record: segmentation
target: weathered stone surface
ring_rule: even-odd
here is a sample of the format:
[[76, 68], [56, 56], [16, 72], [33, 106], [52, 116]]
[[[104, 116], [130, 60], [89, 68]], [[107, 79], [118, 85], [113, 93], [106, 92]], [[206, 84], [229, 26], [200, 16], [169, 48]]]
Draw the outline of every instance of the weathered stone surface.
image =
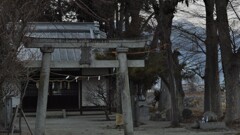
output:
[[225, 122], [210, 122], [204, 123], [200, 122], [199, 125], [200, 123], [200, 129], [207, 130], [224, 129], [227, 129]]
[[217, 120], [217, 116], [214, 112], [208, 111], [204, 113], [203, 116], [205, 122], [216, 122]]
[[149, 107], [148, 107], [146, 102], [144, 101], [140, 101], [138, 102], [139, 112], [139, 121], [142, 122], [149, 120]]

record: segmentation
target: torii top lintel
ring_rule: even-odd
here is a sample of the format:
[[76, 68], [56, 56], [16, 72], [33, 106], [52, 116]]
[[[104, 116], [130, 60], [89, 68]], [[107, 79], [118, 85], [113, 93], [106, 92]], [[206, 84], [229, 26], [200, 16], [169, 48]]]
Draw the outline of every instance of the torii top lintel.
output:
[[79, 48], [89, 46], [95, 48], [116, 48], [120, 47], [133, 48], [142, 48], [145, 46], [146, 40], [116, 40], [98, 39], [76, 39], [43, 39], [37, 38], [39, 39], [32, 39], [30, 43], [25, 45], [25, 47], [30, 48], [39, 48], [44, 47], [63, 48]]

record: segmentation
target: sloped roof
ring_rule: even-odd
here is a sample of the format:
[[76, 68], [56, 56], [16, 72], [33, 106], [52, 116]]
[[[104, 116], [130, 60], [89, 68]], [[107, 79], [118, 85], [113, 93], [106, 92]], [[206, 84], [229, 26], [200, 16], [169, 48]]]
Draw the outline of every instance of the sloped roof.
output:
[[[26, 37], [34, 38], [39, 39], [106, 39], [106, 34], [103, 32], [99, 30], [99, 26], [98, 23], [89, 22], [83, 23], [79, 23], [59, 22], [38, 22], [34, 23], [29, 23], [28, 28], [30, 32], [26, 33]], [[64, 61], [79, 61], [81, 57], [81, 49], [58, 49], [56, 48], [52, 54], [52, 61], [59, 61], [57, 62]], [[35, 60], [41, 60], [42, 56], [41, 58], [42, 52], [41, 54], [40, 49], [34, 48], [25, 48], [23, 47], [20, 54], [20, 58], [24, 60], [34, 59]]]
[[90, 22], [79, 23], [65, 22], [37, 22], [35, 23], [29, 23], [28, 28], [30, 32], [28, 32], [26, 36], [29, 37], [34, 38], [59, 39], [65, 39], [63, 38], [72, 39], [89, 39], [102, 38], [106, 38], [106, 34], [105, 34], [99, 30], [99, 26], [98, 23]]

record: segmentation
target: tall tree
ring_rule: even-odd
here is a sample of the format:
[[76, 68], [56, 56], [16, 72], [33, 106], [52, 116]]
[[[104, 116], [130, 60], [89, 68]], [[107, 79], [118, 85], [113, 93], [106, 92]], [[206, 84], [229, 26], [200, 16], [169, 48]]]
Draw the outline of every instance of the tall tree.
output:
[[139, 37], [141, 33], [140, 30], [142, 22], [142, 19], [140, 15], [140, 11], [142, 10], [143, 4], [143, 0], [130, 0], [128, 4], [129, 4], [129, 14], [131, 18], [131, 21], [128, 22], [130, 22], [129, 26], [125, 27], [127, 28], [126, 30], [125, 37]]
[[220, 117], [222, 115], [220, 99], [220, 88], [219, 83], [218, 54], [218, 39], [216, 22], [214, 18], [215, 0], [204, 0], [206, 13], [206, 38], [205, 42], [206, 48], [206, 63], [204, 80], [205, 82], [204, 104], [204, 111], [211, 111], [215, 113]]
[[[189, 0], [158, 0], [160, 1], [151, 0], [152, 5], [155, 15], [157, 22], [158, 23], [154, 34], [152, 47], [155, 48], [160, 48], [160, 52], [164, 55], [165, 59], [166, 67], [166, 73], [168, 74], [163, 75], [162, 78], [166, 84], [169, 89], [169, 90], [171, 97], [171, 105], [172, 113], [171, 111], [172, 118], [171, 122], [172, 126], [178, 126], [179, 124], [179, 110], [178, 101], [179, 103], [177, 96], [184, 96], [184, 95], [181, 90], [181, 78], [177, 75], [180, 75], [180, 66], [176, 56], [174, 58], [174, 54], [172, 51], [172, 43], [170, 38], [171, 34], [173, 17], [174, 17], [174, 13], [176, 12], [176, 6], [177, 6], [179, 2], [185, 2], [187, 6], [189, 4]], [[160, 39], [160, 45], [157, 44]], [[173, 67], [178, 67], [178, 69], [177, 69]]]
[[167, 65], [167, 76], [164, 77], [168, 85], [169, 90], [171, 97], [171, 110], [172, 108], [171, 115], [171, 125], [175, 127], [175, 126], [179, 126], [179, 111], [177, 105], [178, 105], [177, 94], [177, 88], [176, 79], [174, 75], [174, 65], [172, 49], [172, 43], [170, 38], [171, 36], [172, 22], [174, 15], [176, 9], [175, 9], [178, 3], [178, 0], [168, 0], [170, 1], [159, 0], [159, 3], [153, 0], [152, 2], [154, 11], [155, 13], [155, 17], [158, 23], [155, 33], [155, 38], [153, 42], [155, 47], [157, 47], [157, 41], [160, 40], [161, 52], [165, 56], [165, 60]]
[[225, 82], [226, 94], [226, 111], [225, 120], [227, 124], [230, 124], [236, 120], [240, 118], [240, 90], [239, 92], [240, 86], [239, 82], [240, 80], [240, 75], [239, 77], [240, 71], [240, 62], [239, 64], [240, 58], [240, 49], [236, 50], [236, 47], [232, 44], [229, 27], [227, 8], [229, 0], [215, 0], [216, 5], [217, 21], [217, 28], [219, 36], [219, 40], [221, 52], [222, 63]]

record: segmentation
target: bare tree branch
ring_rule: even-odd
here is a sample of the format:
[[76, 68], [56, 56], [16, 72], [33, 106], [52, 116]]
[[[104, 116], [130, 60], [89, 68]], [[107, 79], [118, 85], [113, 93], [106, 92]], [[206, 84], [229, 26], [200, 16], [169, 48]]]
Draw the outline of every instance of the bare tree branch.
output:
[[[202, 42], [205, 43], [205, 41], [199, 36], [195, 33], [193, 33], [187, 30], [182, 28], [182, 27], [177, 26], [173, 26], [173, 28], [174, 28], [184, 33], [184, 34], [188, 34], [188, 35], [192, 36]], [[206, 53], [204, 49], [203, 49], [201, 45], [197, 44], [198, 46], [205, 55]]]
[[231, 1], [229, 1], [229, 3], [231, 7], [239, 21], [240, 21], [240, 17], [236, 11]]

